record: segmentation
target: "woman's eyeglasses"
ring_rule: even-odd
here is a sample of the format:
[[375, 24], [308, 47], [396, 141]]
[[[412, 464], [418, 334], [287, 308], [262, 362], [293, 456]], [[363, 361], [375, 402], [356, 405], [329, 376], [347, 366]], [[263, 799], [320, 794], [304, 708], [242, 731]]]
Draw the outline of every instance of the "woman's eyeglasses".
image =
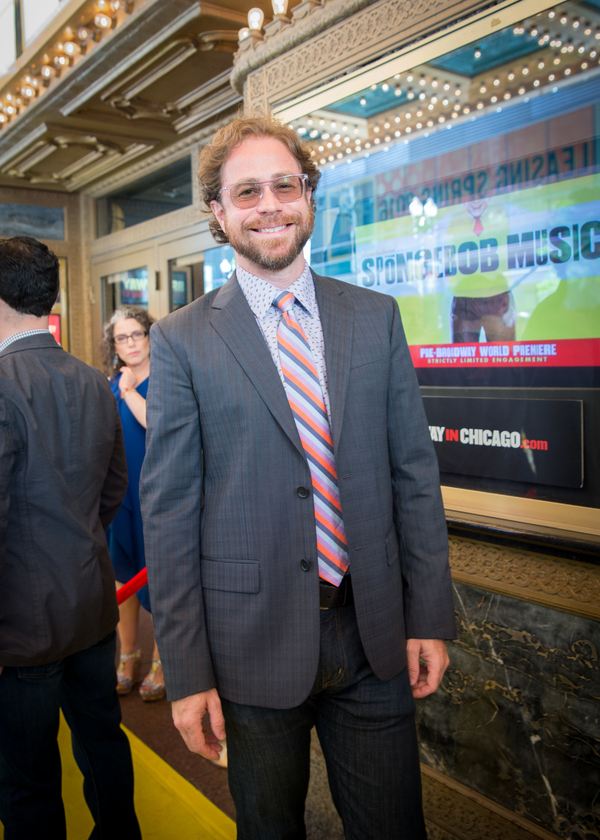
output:
[[264, 192], [263, 188], [268, 185], [273, 195], [282, 203], [287, 203], [299, 200], [305, 192], [305, 186], [309, 176], [305, 174], [281, 176], [276, 179], [263, 182], [243, 182], [227, 187], [223, 187], [220, 192], [228, 192], [233, 203], [237, 208], [248, 209], [257, 205], [262, 197]]
[[139, 330], [141, 331], [136, 331], [129, 335], [120, 335], [114, 336], [114, 343], [118, 345], [123, 345], [127, 343], [131, 338], [134, 342], [138, 342], [148, 335], [147, 331], [143, 331]]

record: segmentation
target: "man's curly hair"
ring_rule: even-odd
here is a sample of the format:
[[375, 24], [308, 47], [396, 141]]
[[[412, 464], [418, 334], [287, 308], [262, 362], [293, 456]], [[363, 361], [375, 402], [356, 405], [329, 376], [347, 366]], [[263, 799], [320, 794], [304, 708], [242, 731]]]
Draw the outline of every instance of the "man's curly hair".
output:
[[[314, 196], [321, 174], [314, 161], [312, 150], [302, 142], [296, 132], [272, 117], [263, 115], [239, 117], [218, 130], [210, 144], [203, 148], [200, 155], [198, 176], [201, 196], [211, 216], [210, 202], [214, 200], [221, 202], [222, 174], [223, 168], [232, 151], [249, 137], [272, 137], [283, 143], [298, 163], [300, 172], [308, 176], [308, 185], [312, 190], [311, 205], [314, 212], [316, 206]], [[225, 244], [229, 241], [214, 215], [209, 222], [209, 227], [214, 238], [217, 242]]]

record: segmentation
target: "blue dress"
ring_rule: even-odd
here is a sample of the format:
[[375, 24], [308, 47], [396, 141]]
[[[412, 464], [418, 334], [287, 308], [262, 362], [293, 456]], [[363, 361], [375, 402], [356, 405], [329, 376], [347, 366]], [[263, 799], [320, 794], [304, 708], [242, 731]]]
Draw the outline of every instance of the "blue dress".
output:
[[[110, 379], [111, 388], [116, 399], [123, 430], [129, 481], [128, 488], [122, 505], [107, 532], [108, 543], [116, 580], [122, 583], [126, 583], [146, 566], [142, 522], [139, 494], [139, 484], [142, 465], [144, 459], [146, 430], [136, 419], [124, 400], [120, 398], [119, 383], [121, 375], [117, 374]], [[137, 597], [144, 608], [151, 610], [147, 585], [137, 592]], [[145, 400], [149, 382], [148, 378], [137, 386], [136, 390]]]

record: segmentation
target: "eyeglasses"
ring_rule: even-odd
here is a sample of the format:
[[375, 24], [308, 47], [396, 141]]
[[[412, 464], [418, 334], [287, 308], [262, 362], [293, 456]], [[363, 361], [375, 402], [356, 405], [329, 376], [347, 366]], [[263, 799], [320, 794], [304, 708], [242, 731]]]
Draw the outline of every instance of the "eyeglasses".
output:
[[258, 204], [263, 195], [263, 188], [268, 184], [273, 195], [282, 203], [290, 203], [298, 200], [303, 196], [308, 178], [306, 174], [282, 176], [276, 179], [263, 182], [243, 182], [227, 187], [223, 187], [220, 192], [228, 192], [233, 203], [237, 208], [248, 209], [254, 207]]
[[114, 343], [118, 345], [123, 345], [127, 343], [131, 338], [134, 342], [138, 342], [148, 335], [147, 331], [143, 331], [139, 330], [129, 335], [120, 335], [114, 336]]

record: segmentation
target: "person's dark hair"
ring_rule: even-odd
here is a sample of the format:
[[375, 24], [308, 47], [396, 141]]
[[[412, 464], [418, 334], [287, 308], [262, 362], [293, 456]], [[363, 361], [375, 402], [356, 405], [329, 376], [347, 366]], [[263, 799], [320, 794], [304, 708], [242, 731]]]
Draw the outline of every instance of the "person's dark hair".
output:
[[0, 299], [18, 313], [37, 317], [48, 316], [57, 299], [60, 288], [58, 259], [46, 246], [35, 239], [24, 235], [0, 240]]
[[105, 373], [110, 376], [116, 373], [124, 366], [124, 362], [117, 356], [114, 340], [114, 329], [117, 322], [124, 319], [133, 318], [139, 323], [143, 330], [149, 333], [151, 325], [156, 321], [145, 309], [140, 307], [128, 306], [123, 306], [114, 311], [110, 319], [104, 324], [103, 331], [103, 337], [101, 343], [101, 349]]
[[232, 151], [249, 137], [272, 137], [283, 143], [298, 163], [301, 173], [308, 175], [308, 185], [312, 190], [311, 205], [314, 212], [316, 205], [314, 197], [321, 174], [314, 161], [312, 150], [302, 142], [296, 132], [272, 117], [263, 115], [239, 117], [217, 131], [211, 142], [203, 148], [200, 155], [198, 176], [201, 196], [206, 205], [208, 211], [212, 216], [208, 224], [214, 239], [220, 243], [228, 243], [229, 239], [210, 210], [210, 201], [215, 200], [220, 201], [220, 192], [222, 185], [222, 170]]

